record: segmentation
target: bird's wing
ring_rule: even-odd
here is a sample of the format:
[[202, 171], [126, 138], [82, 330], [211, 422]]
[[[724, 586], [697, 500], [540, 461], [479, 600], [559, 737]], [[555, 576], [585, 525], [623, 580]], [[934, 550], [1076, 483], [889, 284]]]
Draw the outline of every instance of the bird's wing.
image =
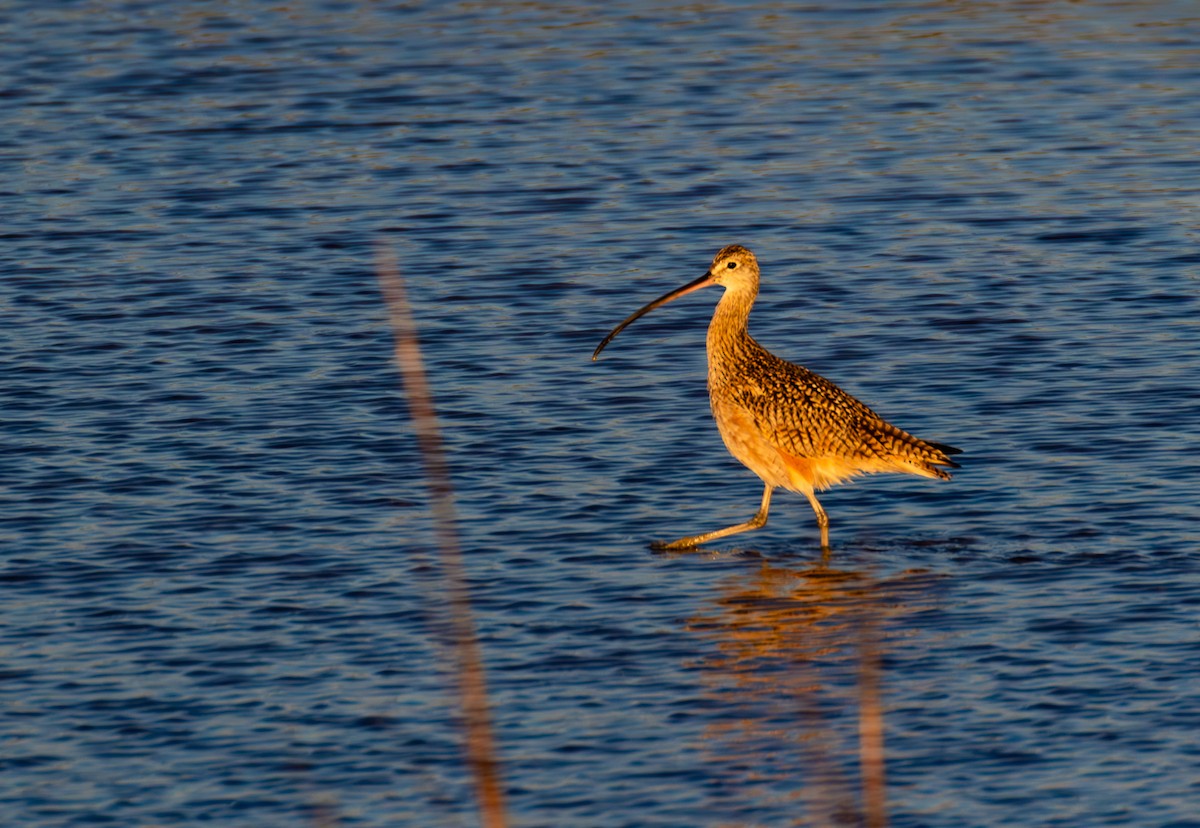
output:
[[798, 366], [787, 364], [789, 371], [776, 373], [768, 380], [746, 385], [739, 389], [738, 402], [754, 414], [757, 424], [765, 439], [787, 454], [800, 457], [837, 456], [854, 456], [872, 450], [870, 445], [864, 445], [859, 424], [865, 419], [878, 419], [865, 405], [824, 378]]
[[954, 466], [940, 446], [934, 446], [888, 423], [863, 403], [828, 380], [800, 366], [785, 362], [786, 369], [773, 372], [770, 379], [745, 384], [738, 395], [740, 404], [751, 412], [763, 438], [793, 463], [799, 460], [822, 460], [825, 473], [818, 475], [832, 482], [861, 473], [889, 471], [905, 472], [934, 477], [949, 477], [936, 465]]

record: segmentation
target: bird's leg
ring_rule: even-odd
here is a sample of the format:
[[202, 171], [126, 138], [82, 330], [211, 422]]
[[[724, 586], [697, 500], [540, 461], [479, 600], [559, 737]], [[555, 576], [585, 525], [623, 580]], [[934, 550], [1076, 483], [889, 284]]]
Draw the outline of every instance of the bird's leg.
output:
[[660, 542], [651, 543], [651, 548], [658, 550], [674, 550], [691, 548], [703, 543], [745, 531], [760, 528], [767, 523], [769, 506], [774, 487], [768, 484], [765, 488], [761, 504], [757, 513], [749, 520], [743, 523], [717, 530], [693, 536], [684, 537], [668, 543]]
[[829, 537], [829, 520], [827, 514], [816, 498], [814, 492], [806, 490], [805, 494], [816, 514], [817, 520], [821, 534], [821, 547], [824, 552], [830, 550]]

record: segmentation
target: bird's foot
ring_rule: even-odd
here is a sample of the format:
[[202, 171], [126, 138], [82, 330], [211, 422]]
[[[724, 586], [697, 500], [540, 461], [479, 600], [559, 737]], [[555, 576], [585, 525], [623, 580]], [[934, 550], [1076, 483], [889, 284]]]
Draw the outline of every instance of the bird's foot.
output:
[[690, 538], [683, 538], [673, 541], [652, 541], [649, 545], [650, 549], [656, 551], [669, 551], [688, 550], [695, 549], [698, 545]]

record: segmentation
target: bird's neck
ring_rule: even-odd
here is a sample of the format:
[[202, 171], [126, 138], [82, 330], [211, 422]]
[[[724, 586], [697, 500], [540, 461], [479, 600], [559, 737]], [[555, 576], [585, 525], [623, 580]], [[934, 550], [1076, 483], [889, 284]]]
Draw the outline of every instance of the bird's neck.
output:
[[707, 333], [707, 348], [710, 364], [736, 358], [744, 352], [747, 344], [752, 341], [748, 334], [748, 317], [757, 294], [757, 287], [749, 288], [727, 288], [721, 300], [717, 305]]

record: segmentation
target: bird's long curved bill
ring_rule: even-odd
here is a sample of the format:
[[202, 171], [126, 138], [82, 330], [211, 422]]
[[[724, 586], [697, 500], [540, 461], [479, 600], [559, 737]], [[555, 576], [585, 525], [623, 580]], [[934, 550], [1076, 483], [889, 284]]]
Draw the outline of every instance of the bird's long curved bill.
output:
[[715, 283], [713, 274], [707, 271], [703, 276], [654, 300], [635, 312], [614, 328], [601, 342], [593, 353], [592, 360], [595, 361], [606, 346], [623, 330], [637, 319], [659, 307], [685, 295]]

